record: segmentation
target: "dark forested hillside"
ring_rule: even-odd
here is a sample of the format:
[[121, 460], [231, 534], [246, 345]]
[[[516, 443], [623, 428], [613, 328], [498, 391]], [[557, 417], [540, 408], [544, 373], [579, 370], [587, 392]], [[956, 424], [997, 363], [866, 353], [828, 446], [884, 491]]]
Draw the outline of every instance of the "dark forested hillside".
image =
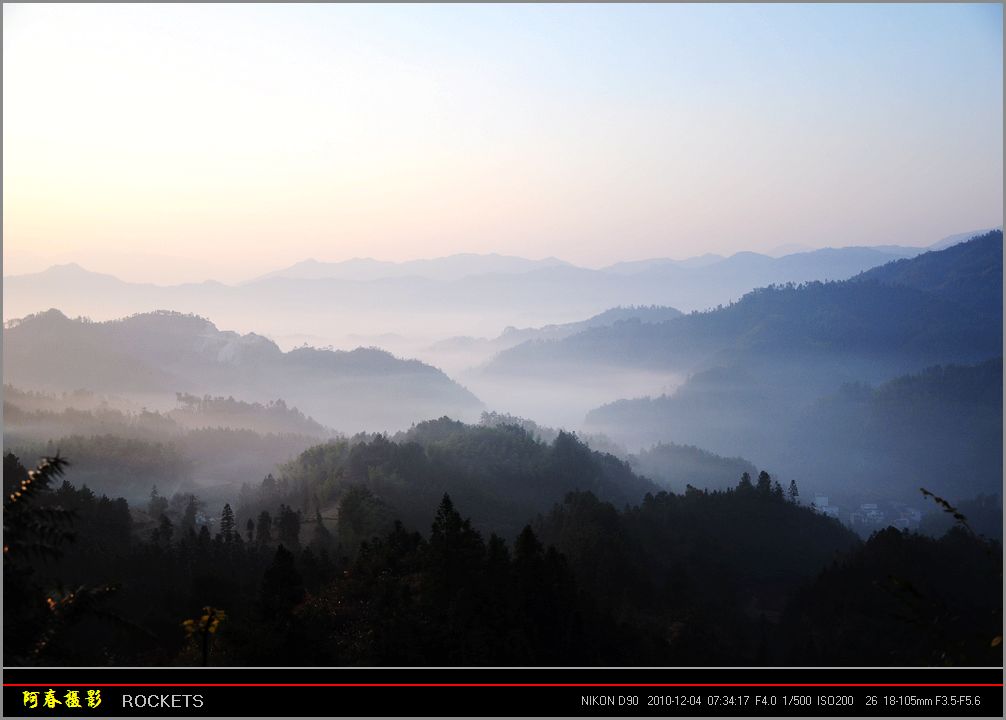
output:
[[654, 624], [650, 630], [667, 638], [678, 653], [673, 664], [751, 663], [764, 651], [766, 620], [776, 623], [793, 592], [841, 554], [859, 545], [855, 536], [838, 523], [788, 501], [782, 489], [764, 472], [756, 481], [745, 474], [740, 484], [724, 492], [707, 493], [691, 489], [681, 495], [663, 492], [646, 496], [641, 504], [620, 511], [589, 493], [572, 493], [536, 524], [539, 535], [566, 555], [577, 578], [601, 604], [620, 617], [647, 618]]
[[962, 307], [1002, 320], [1003, 281], [1003, 230], [994, 230], [938, 252], [929, 252], [910, 260], [899, 260], [868, 270], [853, 278], [854, 281], [873, 282], [910, 287], [933, 294]]
[[782, 652], [796, 663], [832, 666], [893, 665], [942, 665], [996, 666], [1002, 664], [1002, 549], [999, 543], [984, 541], [958, 525], [938, 539], [909, 534], [890, 528], [874, 534], [863, 547], [825, 570], [808, 586], [795, 596], [786, 613], [781, 629]]
[[[988, 642], [1002, 615], [992, 590], [1002, 581], [998, 547], [955, 530], [937, 543], [890, 528], [863, 545], [837, 521], [799, 503], [766, 473], [747, 475], [727, 491], [648, 492], [630, 501], [607, 502], [590, 490], [573, 491], [500, 534], [480, 529], [449, 493], [428, 505], [434, 466], [465, 491], [464, 468], [482, 459], [520, 500], [532, 501], [521, 464], [539, 468], [535, 479], [553, 488], [570, 485], [569, 475], [631, 480], [635, 477], [563, 435], [546, 447], [517, 429], [457, 427], [445, 421], [421, 426], [402, 444], [385, 439], [320, 445], [303, 454], [287, 476], [266, 478], [257, 492], [243, 491], [238, 514], [229, 502], [215, 518], [195, 494], [166, 498], [154, 490], [146, 503], [131, 506], [73, 484], [74, 464], [48, 459], [30, 474], [13, 454], [5, 455], [4, 658], [6, 664], [155, 665], [742, 665], [842, 663], [867, 657], [879, 665], [995, 663], [1003, 651]], [[466, 488], [475, 511], [498, 527], [510, 526], [517, 506]], [[203, 613], [217, 618], [217, 632], [205, 642], [186, 628], [187, 620]], [[317, 499], [326, 487], [340, 494], [336, 516], [323, 514]], [[921, 620], [947, 624], [904, 642], [910, 624]], [[384, 481], [341, 487], [341, 482], [375, 476]], [[880, 622], [881, 613], [898, 612], [900, 602], [907, 614]], [[297, 477], [322, 481], [302, 486]]]
[[57, 390], [86, 390], [143, 396], [149, 402], [173, 402], [177, 393], [214, 396], [230, 394], [262, 403], [280, 397], [329, 426], [382, 431], [406, 427], [414, 420], [449, 413], [467, 417], [478, 413], [480, 402], [439, 370], [417, 361], [401, 360], [381, 350], [360, 348], [350, 352], [302, 348], [286, 353], [262, 336], [221, 331], [204, 318], [168, 312], [149, 313], [102, 323], [68, 319], [55, 309], [9, 324], [4, 334], [4, 382], [32, 389]]
[[340, 502], [350, 493], [365, 493], [366, 501], [360, 506], [370, 512], [376, 504], [384, 508], [373, 516], [386, 522], [393, 516], [402, 519], [409, 528], [421, 527], [444, 493], [449, 493], [459, 505], [465, 506], [477, 528], [512, 534], [534, 514], [544, 510], [573, 490], [590, 491], [619, 505], [634, 502], [657, 486], [633, 473], [628, 464], [611, 455], [593, 451], [572, 434], [560, 432], [550, 443], [541, 442], [522, 427], [506, 425], [495, 427], [467, 425], [447, 418], [421, 423], [391, 439], [381, 435], [355, 443], [337, 442], [312, 448], [284, 467], [281, 478], [289, 483], [290, 499], [311, 498], [323, 507]]

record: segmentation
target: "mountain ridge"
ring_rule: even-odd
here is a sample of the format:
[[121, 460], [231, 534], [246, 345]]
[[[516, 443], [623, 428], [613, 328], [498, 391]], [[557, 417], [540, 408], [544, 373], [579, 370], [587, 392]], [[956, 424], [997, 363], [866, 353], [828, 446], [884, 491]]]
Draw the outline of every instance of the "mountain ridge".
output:
[[280, 397], [329, 426], [353, 429], [399, 429], [422, 417], [452, 412], [470, 416], [482, 407], [477, 398], [438, 369], [417, 360], [403, 360], [381, 349], [363, 348], [347, 351], [301, 347], [284, 353], [273, 341], [253, 333], [242, 334], [221, 330], [204, 317], [170, 311], [137, 314], [114, 321], [96, 322], [72, 320], [56, 309], [6, 324], [4, 350], [5, 381], [28, 389], [87, 390], [175, 397], [178, 391], [194, 395], [232, 394], [249, 400], [265, 402]]
[[[697, 362], [708, 361], [725, 352], [777, 351], [787, 347], [794, 351], [847, 353], [855, 347], [873, 356], [917, 354], [923, 364], [984, 359], [1001, 347], [1001, 327], [991, 329], [984, 312], [977, 312], [974, 303], [960, 302], [961, 287], [969, 290], [982, 303], [997, 306], [1001, 318], [1002, 231], [996, 231], [947, 249], [900, 260], [844, 281], [828, 283], [815, 282], [758, 288], [729, 306], [649, 325], [596, 327], [560, 340], [531, 341], [501, 352], [488, 364], [488, 371], [527, 372], [539, 363], [572, 365], [610, 362], [642, 367], [662, 366], [684, 369]], [[934, 291], [940, 273], [955, 278], [952, 291]], [[924, 278], [908, 282], [896, 282], [913, 268], [927, 267]], [[979, 271], [987, 291], [976, 290], [976, 267]]]

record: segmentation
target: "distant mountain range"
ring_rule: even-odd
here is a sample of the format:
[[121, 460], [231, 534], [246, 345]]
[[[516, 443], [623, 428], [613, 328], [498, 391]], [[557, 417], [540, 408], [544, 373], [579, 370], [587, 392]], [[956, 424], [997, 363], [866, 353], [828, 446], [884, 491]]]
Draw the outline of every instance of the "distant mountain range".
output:
[[273, 338], [311, 337], [345, 349], [356, 345], [351, 336], [372, 335], [375, 329], [405, 338], [390, 350], [411, 355], [432, 343], [453, 336], [493, 336], [508, 326], [538, 326], [570, 323], [617, 306], [670, 306], [686, 311], [707, 309], [739, 299], [746, 291], [776, 283], [847, 279], [865, 270], [921, 252], [922, 248], [892, 246], [831, 248], [776, 257], [742, 252], [727, 258], [711, 255], [683, 260], [658, 259], [621, 263], [600, 269], [584, 269], [554, 258], [535, 260], [499, 255], [461, 255], [393, 264], [364, 258], [334, 264], [308, 260], [238, 285], [226, 285], [213, 281], [167, 286], [127, 282], [71, 264], [55, 266], [43, 272], [5, 277], [3, 291], [5, 320], [57, 307], [69, 315], [104, 320], [166, 308], [210, 317], [225, 326], [259, 332]]
[[381, 261], [370, 258], [357, 258], [340, 262], [321, 262], [314, 259], [307, 259], [289, 267], [266, 274], [250, 281], [254, 282], [274, 278], [299, 279], [335, 279], [362, 282], [391, 278], [414, 277], [445, 281], [455, 280], [474, 275], [497, 274], [515, 274], [553, 267], [572, 267], [569, 263], [553, 258], [538, 260], [495, 254], [474, 254], [466, 253], [439, 258], [397, 262]]
[[[362, 282], [391, 278], [414, 277], [435, 280], [456, 280], [471, 276], [493, 274], [517, 274], [555, 267], [574, 268], [574, 264], [552, 257], [536, 260], [493, 253], [485, 254], [462, 253], [444, 257], [398, 262], [382, 261], [371, 258], [356, 258], [339, 262], [325, 262], [310, 258], [288, 267], [260, 276], [248, 282], [274, 278], [301, 279], [338, 279]], [[728, 260], [743, 264], [747, 257], [778, 259], [795, 255], [783, 265], [797, 266], [807, 262], [814, 263], [816, 253], [825, 253], [816, 257], [846, 260], [855, 264], [865, 258], [884, 256], [888, 259], [913, 257], [929, 249], [942, 249], [988, 231], [979, 230], [950, 236], [927, 247], [889, 245], [815, 249], [807, 245], [792, 243], [780, 246], [766, 253], [742, 252], [729, 257], [711, 253], [679, 260], [660, 258], [621, 262], [601, 268], [600, 272], [631, 275], [657, 268], [675, 267], [693, 269], [712, 266]]]
[[300, 348], [285, 353], [263, 336], [222, 331], [201, 317], [171, 312], [148, 313], [101, 323], [70, 319], [55, 309], [6, 324], [3, 351], [5, 383], [32, 390], [63, 391], [80, 389], [146, 398], [152, 403], [176, 402], [176, 393], [207, 395], [233, 394], [243, 400], [265, 402], [281, 398], [329, 426], [351, 432], [362, 430], [398, 430], [419, 420], [448, 414], [458, 417], [476, 417], [482, 405], [478, 399], [439, 370], [416, 360], [402, 360], [382, 350], [360, 348], [350, 352]]
[[852, 378], [874, 380], [937, 362], [982, 360], [1000, 352], [1002, 344], [1002, 231], [994, 231], [947, 249], [891, 263], [841, 282], [765, 287], [751, 292], [727, 307], [655, 323], [620, 323], [594, 328], [557, 340], [532, 340], [500, 353], [488, 366], [487, 372], [519, 375], [565, 373], [577, 368], [612, 366], [688, 370], [743, 360], [748, 366], [762, 358], [804, 365], [813, 357], [816, 365], [856, 368]]

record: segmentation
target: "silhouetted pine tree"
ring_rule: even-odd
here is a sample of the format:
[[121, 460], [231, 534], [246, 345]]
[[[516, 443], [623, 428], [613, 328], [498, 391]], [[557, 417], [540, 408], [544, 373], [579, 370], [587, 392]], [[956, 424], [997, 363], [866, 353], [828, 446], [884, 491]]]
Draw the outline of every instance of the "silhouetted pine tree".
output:
[[263, 510], [260, 514], [257, 522], [255, 539], [259, 545], [271, 544], [272, 540], [272, 520], [268, 511]]
[[260, 590], [260, 607], [263, 617], [270, 621], [278, 621], [287, 619], [291, 616], [293, 608], [305, 598], [303, 578], [296, 568], [293, 555], [281, 544], [277, 548], [271, 564], [265, 572]]
[[220, 529], [224, 542], [231, 542], [234, 536], [235, 522], [234, 514], [229, 503], [225, 504], [221, 514]]

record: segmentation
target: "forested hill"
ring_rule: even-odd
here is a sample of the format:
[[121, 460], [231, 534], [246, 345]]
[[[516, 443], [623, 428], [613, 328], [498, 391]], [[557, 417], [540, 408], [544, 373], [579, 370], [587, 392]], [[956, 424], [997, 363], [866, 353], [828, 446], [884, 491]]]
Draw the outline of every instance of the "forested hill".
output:
[[132, 408], [124, 399], [79, 392], [58, 395], [26, 392], [9, 385], [4, 386], [4, 448], [30, 460], [59, 453], [73, 456], [74, 479], [95, 491], [119, 495], [131, 502], [147, 498], [153, 484], [168, 494], [197, 488], [205, 501], [224, 503], [221, 497], [249, 479], [262, 476], [316, 443], [334, 436], [334, 432], [280, 400], [265, 404], [244, 402], [231, 398], [178, 395], [178, 408], [166, 413]]
[[960, 306], [993, 318], [1002, 318], [1003, 283], [1003, 232], [1000, 228], [938, 252], [929, 252], [909, 260], [898, 260], [863, 272], [851, 280], [865, 282], [875, 281], [886, 284], [910, 287], [927, 292]]
[[[267, 478], [262, 487], [266, 506], [252, 519], [225, 507], [216, 526], [191, 495], [177, 503], [153, 494], [145, 510], [159, 521], [138, 524], [139, 509], [68, 483], [55, 484], [65, 466], [59, 459], [42, 463], [28, 483], [27, 470], [13, 454], [4, 457], [5, 536], [12, 582], [5, 584], [5, 610], [12, 619], [4, 645], [4, 663], [54, 665], [459, 665], [647, 666], [841, 664], [867, 656], [874, 665], [960, 664], [965, 666], [1001, 662], [1001, 646], [989, 641], [1002, 629], [994, 587], [1001, 582], [1000, 546], [955, 531], [936, 542], [888, 529], [864, 545], [840, 523], [792, 501], [768, 475], [745, 476], [726, 492], [648, 493], [632, 504], [606, 502], [591, 492], [570, 492], [514, 532], [488, 534], [469, 521], [469, 509], [445, 495], [427, 510], [421, 474], [406, 471], [432, 462], [433, 448], [459, 435], [447, 421], [423, 426], [414, 437], [429, 444], [371, 441], [336, 464], [331, 458], [347, 445], [324, 445], [301, 457], [302, 467], [320, 478], [327, 467], [335, 484], [357, 472], [380, 473], [380, 460], [399, 477], [384, 477], [400, 504], [392, 509], [364, 487], [352, 487], [341, 496], [336, 518], [282, 503], [291, 481]], [[194, 642], [178, 629], [207, 604], [225, 613], [210, 643]], [[568, 459], [592, 456], [561, 437], [544, 453], [550, 476], [589, 466]], [[487, 436], [475, 431], [470, 436], [498, 466], [504, 430], [499, 427]], [[57, 597], [70, 611], [55, 628], [45, 601], [58, 586], [76, 588]], [[404, 449], [412, 463], [394, 462], [392, 446]], [[38, 562], [31, 550], [45, 545], [49, 562]], [[896, 590], [916, 587], [909, 605]], [[415, 531], [393, 520], [408, 514]], [[501, 507], [485, 497], [480, 512]], [[28, 489], [16, 496], [8, 490], [21, 483]], [[519, 460], [535, 453], [502, 453]]]
[[23, 388], [51, 390], [86, 390], [131, 395], [166, 396], [172, 403], [179, 392], [197, 395], [232, 395], [260, 403], [282, 398], [326, 425], [338, 428], [379, 430], [400, 429], [419, 419], [450, 413], [460, 416], [476, 416], [482, 403], [438, 369], [415, 360], [401, 360], [382, 350], [360, 348], [350, 351], [301, 348], [285, 353], [269, 339], [256, 335], [222, 331], [204, 318], [172, 312], [147, 313], [109, 322], [91, 322], [81, 319], [71, 320], [55, 309], [9, 323], [4, 334], [4, 380]]
[[1001, 493], [1003, 473], [1003, 365], [1001, 357], [972, 366], [935, 366], [916, 374], [899, 377], [873, 388], [860, 385], [845, 386], [837, 393], [819, 401], [795, 421], [790, 445], [796, 468], [820, 468], [815, 474], [829, 478], [846, 490], [878, 495], [900, 492], [909, 497], [920, 484], [938, 484], [955, 503], [986, 493]]
[[652, 305], [648, 306], [620, 306], [611, 308], [583, 320], [559, 324], [551, 324], [540, 327], [523, 327], [507, 326], [501, 334], [494, 338], [463, 336], [453, 336], [435, 343], [428, 348], [438, 355], [445, 353], [468, 353], [467, 357], [476, 364], [488, 359], [499, 352], [529, 341], [558, 340], [572, 336], [592, 328], [608, 326], [623, 322], [657, 323], [683, 316], [680, 310], [666, 306]]
[[572, 491], [589, 491], [620, 506], [639, 501], [647, 493], [659, 489], [654, 483], [633, 473], [628, 464], [611, 455], [595, 452], [570, 433], [560, 433], [551, 443], [538, 442], [529, 432], [516, 426], [473, 426], [443, 418], [420, 424], [390, 439], [382, 435], [355, 444], [341, 440], [313, 447], [283, 468], [280, 480], [286, 486], [289, 504], [350, 507], [353, 503], [362, 505], [353, 522], [359, 540], [383, 529], [397, 516], [413, 528], [424, 527], [445, 492], [467, 511], [476, 527], [506, 534], [516, 533], [525, 522]]
[[740, 371], [721, 369], [698, 375], [671, 396], [620, 401], [594, 410], [588, 417], [588, 427], [623, 442], [633, 437], [649, 443], [668, 437], [722, 452], [737, 452], [784, 471], [824, 495], [880, 499], [912, 499], [922, 482], [938, 483], [946, 494], [957, 501], [1000, 491], [1002, 478], [1002, 358], [997, 358], [971, 366], [934, 366], [919, 373], [899, 377], [875, 387], [859, 383], [848, 384], [802, 408], [770, 396], [770, 390]]
[[592, 328], [609, 326], [622, 322], [637, 322], [646, 324], [659, 323], [680, 317], [684, 314], [672, 307], [652, 305], [646, 306], [613, 307], [585, 320], [557, 325], [548, 325], [541, 328], [523, 328], [507, 327], [500, 337], [496, 339], [495, 343], [507, 343], [506, 347], [528, 340], [562, 339]]
[[624, 323], [590, 329], [562, 340], [525, 343], [499, 354], [487, 369], [496, 373], [558, 373], [576, 368], [605, 366], [686, 369], [714, 361], [723, 362], [743, 355], [746, 362], [760, 358], [802, 359], [856, 357], [909, 370], [940, 362], [973, 362], [1000, 354], [1002, 345], [1001, 308], [1002, 286], [1002, 232], [996, 231], [948, 249], [901, 261], [848, 281], [767, 287], [751, 292], [730, 306], [654, 324]]

